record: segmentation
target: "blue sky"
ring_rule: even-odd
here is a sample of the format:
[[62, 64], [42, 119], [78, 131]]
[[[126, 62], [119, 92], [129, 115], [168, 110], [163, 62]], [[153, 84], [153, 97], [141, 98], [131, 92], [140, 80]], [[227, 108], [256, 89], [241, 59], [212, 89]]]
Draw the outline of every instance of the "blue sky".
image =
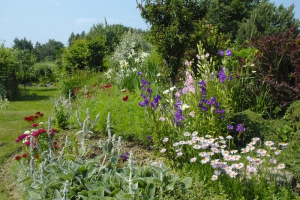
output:
[[[5, 40], [5, 46], [10, 47], [13, 45], [13, 41], [16, 37], [20, 39], [26, 37], [26, 39], [31, 40], [34, 45], [37, 41], [43, 44], [47, 42], [50, 39], [54, 39], [60, 41], [66, 45], [69, 37], [72, 32], [77, 33], [84, 31], [87, 33], [94, 24], [103, 23], [106, 17], [108, 24], [121, 24], [135, 28], [148, 29], [147, 25], [141, 17], [139, 11], [136, 7], [136, 0], [89, 0], [85, 1], [81, 0], [1, 0], [0, 11], [0, 43]], [[300, 19], [300, 0], [270, 0], [278, 6], [282, 4], [287, 7], [294, 3], [294, 6], [295, 17]]]

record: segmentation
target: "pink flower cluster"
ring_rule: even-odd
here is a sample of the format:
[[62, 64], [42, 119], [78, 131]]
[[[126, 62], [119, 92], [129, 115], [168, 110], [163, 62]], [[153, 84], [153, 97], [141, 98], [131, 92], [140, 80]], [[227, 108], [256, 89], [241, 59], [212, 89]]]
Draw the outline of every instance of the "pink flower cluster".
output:
[[194, 80], [191, 74], [189, 73], [191, 72], [186, 71], [186, 78], [187, 76], [185, 83], [184, 82], [185, 87], [182, 89], [182, 93], [184, 94], [188, 94], [186, 93], [190, 92], [194, 94], [195, 93]]

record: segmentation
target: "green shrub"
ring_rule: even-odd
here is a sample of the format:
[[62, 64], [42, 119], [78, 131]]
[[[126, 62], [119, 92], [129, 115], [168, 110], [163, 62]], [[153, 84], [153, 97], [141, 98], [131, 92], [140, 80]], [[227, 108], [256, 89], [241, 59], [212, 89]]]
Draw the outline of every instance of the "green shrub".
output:
[[40, 84], [38, 85], [44, 85], [51, 82], [55, 82], [56, 78], [54, 72], [53, 65], [46, 63], [39, 63], [34, 66], [33, 75], [33, 82], [36, 82]]
[[[92, 85], [87, 86], [90, 97], [88, 99], [81, 90], [78, 94], [78, 109], [80, 116], [84, 115], [86, 109], [90, 108], [91, 117], [95, 117], [98, 112], [100, 116], [98, 122], [95, 126], [95, 130], [103, 134], [105, 133], [106, 129], [105, 120], [106, 122], [106, 115], [109, 111], [111, 113], [112, 125], [113, 134], [114, 133], [127, 139], [134, 139], [138, 141], [142, 141], [147, 139], [147, 135], [151, 134], [152, 129], [148, 125], [148, 120], [146, 114], [144, 110], [139, 108], [138, 104], [141, 98], [138, 92], [126, 90], [120, 90], [117, 86], [109, 84], [105, 84], [94, 87], [90, 86]], [[76, 119], [74, 113], [71, 118], [72, 124], [77, 124]]]

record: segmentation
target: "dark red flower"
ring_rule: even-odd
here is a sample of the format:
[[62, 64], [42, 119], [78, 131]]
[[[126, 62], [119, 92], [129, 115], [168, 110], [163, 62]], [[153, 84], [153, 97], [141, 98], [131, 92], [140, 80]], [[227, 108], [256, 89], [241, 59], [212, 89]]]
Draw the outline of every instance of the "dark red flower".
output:
[[48, 132], [51, 134], [53, 134], [58, 131], [56, 129], [52, 129]]
[[32, 126], [33, 127], [37, 127], [39, 125], [37, 123], [33, 123]]
[[128, 95], [124, 97], [123, 96], [123, 101], [127, 101], [128, 99]]
[[93, 87], [96, 87], [97, 85], [97, 83], [93, 84]]
[[57, 145], [53, 145], [53, 148], [56, 149], [59, 147]]
[[26, 145], [24, 146], [29, 146], [30, 145], [30, 141], [26, 141], [24, 144]]
[[45, 133], [46, 133], [46, 130], [42, 128], [43, 129], [39, 129], [38, 132], [38, 134]]
[[39, 155], [35, 155], [34, 158], [37, 159], [39, 158]]
[[79, 87], [77, 86], [73, 92], [75, 94], [79, 91]]
[[28, 157], [27, 156], [27, 154], [25, 153], [21, 156], [24, 158]]
[[108, 84], [100, 87], [101, 89], [104, 88], [108, 89], [108, 88], [112, 87], [112, 84]]
[[17, 155], [16, 157], [15, 155], [15, 160], [17, 160], [17, 161], [21, 159], [21, 156]]

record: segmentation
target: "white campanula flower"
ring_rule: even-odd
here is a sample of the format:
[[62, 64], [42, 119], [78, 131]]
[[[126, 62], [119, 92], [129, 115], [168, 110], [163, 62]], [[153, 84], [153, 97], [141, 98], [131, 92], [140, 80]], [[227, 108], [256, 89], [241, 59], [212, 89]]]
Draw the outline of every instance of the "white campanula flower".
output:
[[171, 91], [175, 90], [176, 86], [174, 86], [170, 88], [170, 92]]
[[230, 140], [234, 138], [230, 135], [229, 135], [225, 137], [227, 138], [226, 139]]
[[285, 147], [289, 144], [288, 143], [282, 142], [277, 144], [279, 145], [277, 146]]
[[217, 175], [213, 175], [211, 179], [212, 180], [214, 181], [218, 179], [218, 176]]
[[247, 148], [242, 148], [241, 151], [241, 153], [245, 154], [243, 153], [248, 153], [249, 151], [249, 149]]
[[181, 148], [177, 149], [176, 148], [175, 152], [180, 152], [181, 150]]
[[248, 172], [253, 173], [257, 172], [257, 168], [252, 166], [247, 165], [246, 169], [247, 169]]
[[180, 144], [177, 142], [175, 143], [173, 143], [173, 147], [176, 147]]
[[164, 143], [165, 143], [169, 141], [169, 139], [167, 137], [162, 140]]
[[183, 140], [179, 141], [179, 144], [182, 145], [186, 144], [186, 141], [181, 141]]
[[195, 130], [192, 134], [193, 137], [197, 136], [198, 134], [197, 130], [196, 132]]
[[183, 153], [182, 152], [178, 152], [177, 155], [179, 157], [183, 155]]
[[229, 171], [229, 175], [231, 178], [235, 178], [238, 174], [237, 172], [233, 171]]
[[210, 157], [207, 156], [205, 157], [201, 160], [202, 165], [203, 164], [205, 164], [209, 162], [210, 161]]
[[188, 136], [192, 135], [188, 132], [184, 132], [184, 136], [188, 137]]
[[258, 149], [257, 152], [259, 154], [266, 154], [268, 152], [264, 149]]
[[275, 142], [270, 141], [266, 141], [264, 142], [265, 146], [269, 146], [269, 147], [275, 144], [273, 143]]
[[279, 164], [277, 167], [277, 169], [280, 169], [278, 170], [283, 169], [287, 166], [286, 165], [282, 163], [283, 164]]
[[164, 93], [162, 94], [167, 94], [171, 91], [168, 90], [166, 90], [162, 92]]
[[275, 155], [277, 155], [281, 154], [282, 150], [276, 149], [278, 150], [275, 150], [274, 154], [275, 152]]
[[246, 148], [248, 152], [251, 151], [252, 151], [256, 148], [255, 147], [251, 145], [247, 145]]
[[199, 155], [201, 157], [206, 157], [207, 155], [207, 153], [205, 152], [200, 152]]
[[161, 149], [160, 151], [161, 153], [165, 153], [166, 151], [166, 149]]
[[238, 152], [238, 150], [234, 150], [234, 149], [229, 152], [232, 154], [234, 154]]
[[233, 160], [235, 161], [240, 160], [241, 156], [239, 155], [233, 155], [232, 157], [232, 161]]
[[190, 159], [190, 162], [196, 162], [197, 158], [195, 157], [194, 157]]
[[197, 150], [202, 148], [201, 147], [199, 144], [197, 144], [192, 147]]
[[188, 104], [183, 104], [181, 107], [182, 110], [188, 109], [190, 106], [186, 105]]

